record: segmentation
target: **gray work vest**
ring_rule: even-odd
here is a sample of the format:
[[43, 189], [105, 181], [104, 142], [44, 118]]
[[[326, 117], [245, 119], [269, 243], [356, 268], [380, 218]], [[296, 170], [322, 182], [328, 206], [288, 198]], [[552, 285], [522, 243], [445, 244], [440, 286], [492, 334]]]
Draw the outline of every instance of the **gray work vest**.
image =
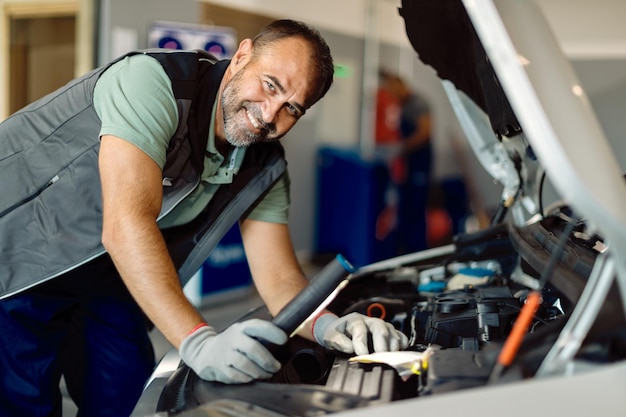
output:
[[[101, 243], [102, 221], [102, 204], [98, 163], [100, 120], [93, 107], [93, 91], [99, 75], [116, 61], [74, 80], [56, 91], [32, 103], [0, 123], [0, 298], [6, 297], [59, 276], [106, 253]], [[218, 61], [202, 51], [146, 50], [128, 54], [145, 53], [157, 59], [170, 77], [179, 112], [179, 125], [168, 146], [163, 174], [167, 178], [160, 219], [198, 186], [203, 165], [212, 107], [228, 61]], [[163, 234], [183, 284], [194, 274], [230, 227], [284, 174], [286, 167], [283, 149], [277, 142], [248, 147], [241, 169], [231, 184], [221, 186], [215, 196], [201, 214], [189, 224], [164, 230]]]

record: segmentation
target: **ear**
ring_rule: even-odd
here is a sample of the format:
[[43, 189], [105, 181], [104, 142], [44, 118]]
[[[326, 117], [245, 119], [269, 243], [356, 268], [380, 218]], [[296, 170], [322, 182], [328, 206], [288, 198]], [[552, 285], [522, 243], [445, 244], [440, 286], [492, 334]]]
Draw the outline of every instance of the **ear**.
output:
[[233, 55], [231, 59], [231, 65], [234, 65], [236, 69], [242, 68], [251, 59], [253, 48], [252, 39], [244, 39], [239, 45], [238, 49]]

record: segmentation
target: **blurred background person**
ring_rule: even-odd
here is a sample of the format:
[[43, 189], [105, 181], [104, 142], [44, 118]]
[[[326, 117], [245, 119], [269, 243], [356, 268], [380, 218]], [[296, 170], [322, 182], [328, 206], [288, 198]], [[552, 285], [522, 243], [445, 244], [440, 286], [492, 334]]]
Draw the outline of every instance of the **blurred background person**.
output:
[[387, 82], [392, 93], [400, 104], [400, 116], [398, 122], [399, 141], [398, 152], [403, 167], [404, 175], [395, 175], [399, 191], [397, 241], [397, 246], [399, 254], [419, 251], [427, 248], [426, 210], [429, 192], [429, 186], [432, 179], [431, 114], [429, 103], [414, 91], [410, 87], [401, 77], [389, 74]]
[[383, 207], [377, 217], [376, 222], [375, 238], [380, 242], [393, 238], [393, 234], [398, 228], [398, 209], [399, 191], [398, 186], [406, 175], [405, 165], [402, 160], [397, 154], [401, 140], [400, 123], [402, 104], [399, 98], [392, 74], [382, 69], [379, 72], [379, 80], [376, 95], [375, 120], [375, 140], [378, 157], [382, 159], [388, 168], [388, 175], [386, 188], [383, 194], [384, 202]]

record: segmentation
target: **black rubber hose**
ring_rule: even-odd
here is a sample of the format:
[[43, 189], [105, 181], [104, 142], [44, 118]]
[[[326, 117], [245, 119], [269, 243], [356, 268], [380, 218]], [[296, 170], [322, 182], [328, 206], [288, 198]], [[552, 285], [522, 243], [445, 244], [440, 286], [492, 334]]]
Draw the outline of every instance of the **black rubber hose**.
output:
[[326, 265], [311, 279], [310, 283], [287, 304], [281, 310], [271, 321], [288, 334], [291, 335], [319, 306], [332, 293], [348, 274], [354, 272], [355, 268], [340, 254]]

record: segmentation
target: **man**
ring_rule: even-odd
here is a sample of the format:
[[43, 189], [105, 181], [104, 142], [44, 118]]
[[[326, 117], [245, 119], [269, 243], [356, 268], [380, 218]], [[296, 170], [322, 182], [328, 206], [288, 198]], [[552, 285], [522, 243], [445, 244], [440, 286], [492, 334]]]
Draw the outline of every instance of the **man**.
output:
[[[62, 372], [81, 415], [129, 415], [153, 366], [153, 355], [145, 324], [145, 315], [179, 351], [182, 359], [202, 378], [229, 383], [242, 383], [272, 375], [281, 366], [258, 339], [277, 344], [286, 343], [287, 335], [269, 321], [251, 320], [234, 325], [217, 335], [185, 297], [181, 285], [192, 275], [233, 222], [239, 220], [244, 247], [256, 287], [271, 313], [275, 314], [308, 283], [295, 257], [287, 225], [288, 177], [279, 140], [332, 84], [333, 62], [327, 45], [316, 30], [296, 21], [280, 20], [263, 29], [255, 38], [242, 41], [231, 60], [217, 62], [198, 51], [149, 51], [132, 54], [88, 74], [19, 111], [0, 124], [0, 237], [1, 268], [0, 351], [3, 367], [0, 391], [0, 416], [60, 415], [59, 380]], [[406, 348], [407, 338], [384, 321], [354, 314], [340, 318], [326, 311], [301, 333], [325, 346], [349, 353], [366, 353], [368, 333], [372, 335], [375, 351]], [[62, 362], [62, 354], [80, 348], [81, 355]], [[73, 370], [63, 363], [84, 362], [84, 368]]]

